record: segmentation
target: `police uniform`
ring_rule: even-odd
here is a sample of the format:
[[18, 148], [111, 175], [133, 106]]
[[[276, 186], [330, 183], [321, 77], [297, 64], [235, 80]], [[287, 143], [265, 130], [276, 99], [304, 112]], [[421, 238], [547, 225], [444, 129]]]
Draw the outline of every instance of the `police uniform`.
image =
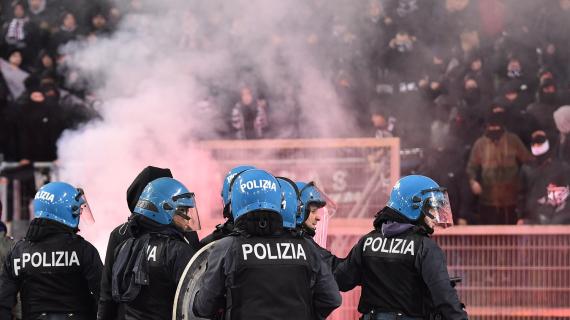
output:
[[310, 231], [303, 227], [303, 236], [316, 247], [319, 252], [321, 257], [325, 262], [329, 266], [333, 272], [341, 262], [347, 258], [340, 258], [330, 252], [330, 251], [316, 243], [314, 239], [315, 232], [311, 229]]
[[216, 241], [228, 236], [233, 232], [234, 224], [230, 206], [230, 199], [229, 195], [234, 178], [238, 176], [243, 172], [248, 170], [255, 169], [255, 167], [248, 165], [242, 165], [231, 168], [228, 172], [224, 178], [222, 186], [221, 195], [223, 206], [223, 218], [227, 220], [222, 224], [218, 224], [213, 232], [199, 241], [202, 247], [207, 245], [212, 242]]
[[[287, 202], [283, 188], [275, 177], [262, 170], [252, 169], [243, 172], [237, 176], [231, 190], [231, 212], [235, 224], [234, 233], [230, 236], [217, 241], [207, 260], [208, 267], [203, 276], [191, 307], [195, 316], [211, 318], [220, 316], [223, 310], [224, 318], [230, 320], [283, 319], [325, 319], [342, 301], [330, 269], [321, 258], [318, 249], [309, 241], [301, 236], [295, 235], [284, 229], [295, 225], [295, 207], [290, 217], [284, 215]], [[295, 195], [293, 203], [298, 202]]]
[[113, 265], [111, 277], [111, 292], [113, 301], [120, 304], [120, 308], [115, 308], [109, 303], [102, 303], [99, 307], [99, 319], [106, 320], [115, 319], [119, 310], [124, 311], [124, 319], [171, 319], [173, 302], [178, 283], [185, 268], [196, 250], [187, 241], [184, 234], [174, 222], [174, 217], [178, 215], [185, 216], [188, 220], [199, 221], [197, 216], [188, 217], [184, 212], [190, 208], [195, 209], [196, 205], [193, 193], [189, 192], [187, 188], [177, 180], [163, 176], [148, 183], [140, 195], [129, 224], [131, 237], [118, 246], [114, 253]]
[[[385, 312], [406, 315], [413, 318], [421, 319], [435, 306], [445, 315], [445, 319], [467, 319], [466, 314], [462, 309], [455, 290], [451, 287], [445, 261], [445, 255], [439, 246], [420, 229], [411, 226], [405, 232], [389, 237], [383, 235], [381, 230], [374, 230], [359, 240], [350, 253], [347, 261], [341, 263], [335, 271], [335, 277], [341, 291], [349, 291], [358, 285], [362, 285], [362, 292], [357, 311], [364, 314]], [[431, 295], [432, 302], [424, 300]]]
[[[145, 221], [138, 224], [142, 226], [141, 233], [137, 237], [128, 239], [118, 248], [114, 263], [112, 278], [112, 292], [114, 300], [119, 303], [124, 311], [124, 319], [170, 319], [172, 315], [172, 306], [178, 282], [185, 268], [195, 251], [185, 240], [182, 233], [170, 228], [157, 225], [146, 219], [140, 219]], [[99, 315], [99, 319], [114, 319], [117, 314], [107, 313], [103, 315]], [[133, 277], [129, 277], [129, 272], [136, 270]]]
[[390, 319], [423, 319], [437, 314], [448, 320], [465, 320], [467, 316], [451, 283], [447, 270], [444, 252], [428, 235], [433, 233], [435, 225], [444, 226], [452, 223], [452, 216], [446, 191], [434, 181], [424, 176], [408, 176], [399, 180], [393, 189], [386, 207], [379, 212], [374, 222], [374, 230], [361, 238], [351, 251], [346, 261], [342, 262], [335, 271], [335, 278], [341, 291], [348, 291], [360, 284], [362, 288], [358, 311], [364, 314], [363, 319], [379, 320]]
[[204, 275], [201, 288], [196, 296], [193, 308], [196, 316], [213, 317], [221, 309], [225, 309], [225, 319], [324, 319], [336, 308], [340, 306], [341, 300], [338, 289], [328, 265], [320, 258], [320, 254], [315, 246], [305, 239], [288, 234], [270, 237], [262, 237], [235, 235], [219, 240], [208, 259], [208, 269]]
[[233, 221], [229, 220], [222, 224], [218, 224], [213, 232], [209, 235], [200, 240], [200, 246], [202, 247], [207, 245], [208, 244], [226, 237], [230, 235], [233, 231]]
[[77, 234], [70, 228], [56, 222], [45, 219], [33, 219], [25, 239], [18, 242], [6, 258], [0, 278], [0, 302], [1, 312], [0, 319], [11, 319], [11, 309], [15, 305], [17, 293], [21, 293], [23, 319], [55, 319], [58, 315], [65, 319], [94, 319], [96, 314], [96, 307], [102, 268], [102, 263], [96, 248]]

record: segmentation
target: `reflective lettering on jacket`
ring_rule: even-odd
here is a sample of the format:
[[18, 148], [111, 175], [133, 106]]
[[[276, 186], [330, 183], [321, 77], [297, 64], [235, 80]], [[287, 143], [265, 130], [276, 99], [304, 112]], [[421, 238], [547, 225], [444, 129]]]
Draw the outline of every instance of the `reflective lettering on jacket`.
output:
[[276, 242], [274, 243], [257, 243], [253, 244], [249, 243], [245, 243], [241, 244], [243, 257], [243, 260], [246, 261], [250, 258], [254, 258], [260, 260], [307, 260], [307, 257], [303, 247], [300, 243], [286, 243]]
[[363, 247], [363, 252], [377, 252], [395, 254], [409, 255], [413, 256], [415, 255], [414, 244], [413, 240], [397, 238], [386, 238], [370, 236], [365, 239]]
[[55, 251], [53, 252], [46, 252], [22, 253], [22, 258], [13, 258], [14, 274], [18, 277], [20, 269], [25, 269], [30, 267], [35, 268], [69, 267], [72, 266], [81, 266], [76, 251]]

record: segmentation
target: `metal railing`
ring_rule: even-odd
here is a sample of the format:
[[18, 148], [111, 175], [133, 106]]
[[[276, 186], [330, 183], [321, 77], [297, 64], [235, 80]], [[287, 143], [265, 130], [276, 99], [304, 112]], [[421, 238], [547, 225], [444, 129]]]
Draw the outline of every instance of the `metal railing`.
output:
[[[459, 226], [437, 232], [434, 238], [446, 254], [449, 274], [453, 276], [459, 276], [464, 279], [457, 287], [460, 298], [466, 304], [470, 319], [570, 319], [570, 228], [563, 226]], [[329, 243], [337, 245], [330, 250], [343, 257], [363, 234], [371, 231], [371, 219], [337, 219], [331, 221], [329, 228]], [[345, 294], [342, 307], [334, 313], [332, 319], [359, 319], [357, 310], [359, 290], [354, 290]], [[343, 242], [333, 240], [337, 237], [343, 237]]]
[[4, 222], [10, 222], [10, 233], [14, 238], [19, 239], [23, 237], [28, 226], [30, 215], [29, 208], [31, 200], [36, 189], [48, 181], [55, 181], [58, 177], [58, 173], [57, 166], [51, 162], [37, 162], [26, 166], [16, 162], [0, 162], [0, 200], [3, 206], [3, 213], [1, 219]]

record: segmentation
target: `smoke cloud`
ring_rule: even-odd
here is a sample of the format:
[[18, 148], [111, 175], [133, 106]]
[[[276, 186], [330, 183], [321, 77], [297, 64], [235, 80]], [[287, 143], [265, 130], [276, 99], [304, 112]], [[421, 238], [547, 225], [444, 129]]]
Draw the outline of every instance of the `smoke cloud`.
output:
[[[341, 103], [342, 99], [335, 90], [333, 67], [343, 61], [350, 61], [353, 43], [346, 43], [354, 32], [346, 28], [357, 19], [355, 5], [349, 1], [267, 1], [257, 0], [192, 2], [183, 0], [143, 1], [141, 8], [126, 13], [116, 31], [109, 37], [90, 38], [87, 42], [69, 44], [64, 48], [68, 65], [81, 71], [90, 80], [94, 93], [102, 102], [98, 109], [102, 119], [90, 123], [76, 131], [65, 132], [58, 144], [61, 179], [84, 187], [97, 222], [94, 226], [84, 226], [82, 233], [103, 251], [110, 230], [126, 220], [129, 214], [125, 199], [126, 189], [138, 172], [148, 165], [171, 168], [173, 175], [197, 194], [203, 225], [214, 225], [222, 219], [217, 212], [222, 175], [226, 169], [198, 147], [198, 140], [227, 137], [231, 108], [238, 100], [240, 87], [245, 84], [254, 88], [257, 93], [277, 102], [269, 106], [273, 115], [269, 124], [276, 136], [287, 136], [295, 125], [305, 136], [322, 137], [357, 135], [357, 126]], [[339, 43], [330, 43], [331, 33], [338, 34]]]

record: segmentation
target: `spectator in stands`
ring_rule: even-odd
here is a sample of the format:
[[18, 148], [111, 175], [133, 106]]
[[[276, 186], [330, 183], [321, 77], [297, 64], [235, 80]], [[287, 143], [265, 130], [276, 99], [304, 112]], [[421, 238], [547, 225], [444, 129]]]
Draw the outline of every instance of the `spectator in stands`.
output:
[[518, 194], [520, 188], [519, 177], [520, 165], [532, 160], [532, 156], [521, 141], [515, 134], [508, 132], [505, 128], [503, 117], [496, 113], [491, 113], [487, 122], [485, 134], [476, 141], [472, 149], [467, 166], [467, 174], [469, 178], [471, 189], [474, 195], [479, 196], [478, 213], [483, 224], [515, 224], [517, 220], [516, 209]]
[[528, 114], [534, 118], [539, 128], [543, 128], [547, 132], [549, 136], [555, 136], [556, 131], [556, 126], [554, 122], [553, 113], [561, 106], [560, 97], [558, 96], [557, 87], [553, 79], [546, 79], [540, 84], [537, 96], [538, 96], [538, 100], [527, 107]]
[[13, 5], [13, 16], [3, 26], [3, 37], [6, 48], [4, 49], [13, 50], [20, 50], [25, 57], [25, 60], [31, 61], [37, 52], [39, 43], [39, 31], [35, 23], [31, 22], [26, 12], [25, 6], [22, 2], [18, 2]]
[[553, 70], [556, 75], [556, 78], [564, 81], [568, 81], [568, 75], [569, 69], [568, 65], [569, 61], [567, 56], [568, 52], [563, 50], [553, 41], [545, 40], [543, 45], [539, 48], [540, 56], [540, 61], [543, 69]]
[[[518, 87], [517, 91], [535, 92], [536, 84], [534, 77], [535, 74], [524, 65], [522, 59], [516, 56], [513, 56], [508, 59], [502, 70], [499, 70], [498, 74], [499, 78], [499, 88], [503, 88], [503, 92], [516, 86]], [[527, 106], [530, 101], [525, 101]]]
[[8, 61], [13, 68], [22, 69], [24, 69], [24, 65], [23, 56], [20, 50], [14, 50], [9, 54], [8, 59]]
[[429, 28], [425, 28], [424, 21], [429, 21], [433, 9], [433, 5], [431, 1], [411, 0], [389, 0], [384, 2], [387, 14], [387, 15], [393, 19], [395, 25], [421, 37], [430, 32]]
[[557, 128], [560, 133], [558, 137], [556, 145], [555, 154], [556, 158], [562, 161], [569, 162], [570, 164], [570, 106], [566, 105], [568, 106], [563, 106], [554, 112], [554, 120]]
[[79, 30], [76, 19], [74, 14], [70, 12], [65, 12], [62, 17], [62, 21], [60, 26], [58, 30], [54, 34], [50, 45], [52, 52], [56, 52], [59, 47], [71, 41], [76, 40], [79, 36]]
[[231, 113], [231, 123], [235, 133], [235, 138], [240, 139], [259, 139], [264, 137], [267, 126], [268, 128], [267, 117], [267, 104], [266, 100], [256, 95], [256, 94], [251, 85], [245, 85], [241, 87], [240, 96], [240, 101], [235, 104]]
[[457, 58], [461, 61], [472, 61], [473, 57], [478, 55], [480, 50], [480, 45], [481, 47], [479, 32], [476, 30], [468, 29], [461, 32], [460, 37], [460, 42], [459, 47], [460, 49]]
[[412, 35], [406, 29], [400, 29], [389, 42], [384, 57], [384, 66], [390, 73], [394, 79], [395, 83], [395, 91], [401, 94], [417, 91], [417, 87], [416, 83], [420, 77], [421, 71], [424, 67], [423, 56], [420, 50], [421, 45], [417, 42], [417, 38]]
[[456, 108], [451, 112], [452, 120], [450, 130], [451, 134], [459, 139], [462, 146], [471, 146], [481, 134], [484, 126], [486, 110], [488, 109], [489, 103], [488, 98], [482, 96], [481, 89], [476, 79], [467, 76], [463, 82], [463, 89], [461, 94], [461, 98]]
[[379, 138], [397, 137], [396, 125], [397, 121], [395, 117], [390, 114], [392, 113], [390, 110], [389, 102], [380, 100], [373, 100], [370, 104], [370, 120], [372, 124], [374, 132], [374, 137]]
[[26, 86], [28, 95], [19, 101], [17, 107], [17, 126], [18, 148], [21, 163], [27, 163], [37, 161], [53, 161], [57, 159], [57, 150], [56, 143], [64, 128], [62, 119], [64, 115], [62, 113], [59, 105], [51, 100], [47, 99], [41, 87], [39, 79], [31, 77], [26, 80]]
[[523, 165], [521, 172], [522, 187], [519, 204], [523, 207], [519, 210], [522, 214], [518, 224], [549, 224], [570, 223], [570, 203], [566, 203], [568, 192], [568, 186], [570, 186], [570, 165], [554, 157], [554, 152], [546, 132], [541, 130], [536, 130], [532, 135], [531, 152], [536, 157], [536, 161]]
[[492, 81], [492, 76], [487, 65], [485, 60], [482, 54], [477, 53], [472, 56], [467, 62], [467, 67], [465, 73], [465, 78], [474, 79], [477, 83], [480, 88], [481, 94], [485, 98], [489, 99], [493, 96], [494, 92], [494, 87]]
[[55, 63], [54, 58], [48, 51], [44, 49], [39, 52], [38, 56], [34, 65], [31, 69], [32, 73], [38, 77], [42, 78], [45, 77], [51, 77], [55, 78], [57, 76]]
[[[432, 115], [430, 129], [430, 135], [431, 145], [434, 145], [434, 141], [440, 141], [444, 137], [450, 134], [452, 118], [456, 116], [450, 111], [456, 110], [457, 106], [457, 101], [448, 95], [446, 94], [442, 94], [435, 99], [433, 109], [430, 113]], [[429, 121], [429, 117], [426, 116], [426, 121]]]
[[47, 0], [28, 0], [28, 4], [30, 20], [40, 27], [40, 29], [48, 31], [52, 28], [53, 14], [47, 10]]
[[103, 12], [95, 12], [90, 19], [91, 23], [89, 34], [92, 35], [96, 36], [105, 35], [109, 34], [111, 30], [110, 29], [108, 25], [107, 19]]
[[503, 95], [493, 100], [491, 108], [492, 112], [504, 114], [503, 117], [504, 117], [506, 129], [513, 133], [517, 134], [520, 139], [528, 145], [530, 142], [530, 135], [537, 127], [535, 119], [526, 112], [526, 106], [520, 100], [516, 82], [511, 85], [506, 87]]
[[470, 207], [473, 200], [465, 170], [466, 149], [462, 148], [459, 140], [450, 135], [445, 135], [437, 139], [433, 139], [429, 147], [425, 151], [424, 160], [418, 169], [418, 174], [428, 175], [440, 184], [445, 185], [448, 190], [450, 201], [454, 211], [454, 219], [456, 223], [465, 224], [474, 222], [473, 211]]

